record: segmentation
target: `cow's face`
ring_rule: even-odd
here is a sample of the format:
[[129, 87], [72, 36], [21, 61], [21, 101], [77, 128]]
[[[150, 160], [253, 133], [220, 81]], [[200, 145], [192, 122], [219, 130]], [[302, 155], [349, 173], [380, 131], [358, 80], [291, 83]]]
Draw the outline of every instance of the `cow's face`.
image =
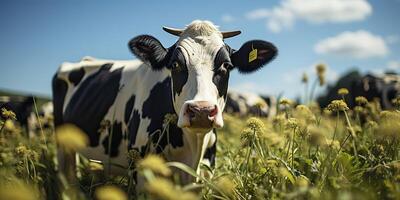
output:
[[263, 41], [257, 40], [250, 41], [244, 44], [238, 51], [232, 50], [229, 46], [224, 43], [223, 39], [229, 37], [239, 34], [240, 32], [221, 33], [211, 22], [203, 21], [194, 21], [184, 30], [163, 28], [167, 31], [175, 35], [179, 35], [179, 39], [172, 47], [165, 49], [158, 40], [151, 36], [146, 35], [137, 37], [131, 40], [129, 45], [133, 53], [156, 70], [167, 68], [171, 74], [173, 103], [175, 111], [178, 115], [178, 127], [196, 130], [218, 128], [223, 126], [223, 122], [222, 113], [225, 103], [228, 86], [229, 74], [232, 69], [236, 68], [243, 73], [247, 73], [255, 71], [274, 58], [277, 53], [277, 49], [271, 43]]

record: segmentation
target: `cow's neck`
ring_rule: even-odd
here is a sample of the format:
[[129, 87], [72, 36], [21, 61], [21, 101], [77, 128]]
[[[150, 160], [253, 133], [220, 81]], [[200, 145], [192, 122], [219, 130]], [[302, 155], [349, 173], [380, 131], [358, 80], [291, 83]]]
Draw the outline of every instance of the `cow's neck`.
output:
[[[173, 160], [184, 163], [196, 171], [199, 176], [200, 172], [200, 168], [199, 165], [203, 158], [206, 149], [210, 140], [210, 137], [213, 132], [211, 129], [209, 132], [199, 132], [201, 131], [196, 132], [190, 131], [186, 129], [182, 129], [183, 131], [183, 144], [184, 142], [183, 148], [181, 148], [179, 152], [179, 156], [174, 155]], [[188, 183], [192, 182], [196, 179], [190, 175], [185, 173], [181, 173], [181, 179], [182, 183]]]

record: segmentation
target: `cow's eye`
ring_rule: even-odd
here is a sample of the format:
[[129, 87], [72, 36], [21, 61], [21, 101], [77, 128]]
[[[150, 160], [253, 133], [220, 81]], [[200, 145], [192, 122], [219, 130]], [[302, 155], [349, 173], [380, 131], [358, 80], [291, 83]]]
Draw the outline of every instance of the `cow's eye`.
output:
[[180, 68], [180, 64], [176, 61], [172, 63], [172, 69], [174, 70], [178, 70], [179, 72]]
[[230, 62], [225, 62], [222, 64], [223, 68], [224, 68], [228, 70], [231, 70], [233, 68], [233, 64]]

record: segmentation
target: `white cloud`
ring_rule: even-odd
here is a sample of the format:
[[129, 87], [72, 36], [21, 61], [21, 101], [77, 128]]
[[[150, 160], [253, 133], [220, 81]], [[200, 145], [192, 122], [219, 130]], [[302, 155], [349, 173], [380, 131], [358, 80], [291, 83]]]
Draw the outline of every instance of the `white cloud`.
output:
[[310, 23], [324, 23], [328, 22], [333, 23], [340, 23], [365, 20], [364, 19], [372, 13], [372, 6], [365, 0], [293, 0], [282, 0], [279, 6], [277, 6], [271, 9], [256, 9], [246, 14], [246, 17], [251, 20], [261, 19], [265, 19], [267, 20], [266, 24], [269, 30], [273, 32], [279, 32], [285, 29], [290, 29], [294, 24], [296, 20], [303, 20]]
[[388, 54], [389, 50], [383, 38], [379, 36], [371, 34], [367, 31], [363, 30], [359, 30], [355, 32], [351, 32], [347, 31], [340, 34], [336, 36], [325, 39], [317, 43], [314, 48], [315, 52], [319, 54], [329, 54], [339, 56], [356, 58], [363, 59], [361, 58], [378, 57], [382, 57]]
[[231, 23], [235, 21], [235, 19], [232, 15], [226, 14], [222, 16], [221, 20], [226, 23]]
[[267, 9], [258, 9], [254, 10], [246, 14], [246, 17], [251, 20], [253, 20], [265, 18], [270, 16], [270, 11]]

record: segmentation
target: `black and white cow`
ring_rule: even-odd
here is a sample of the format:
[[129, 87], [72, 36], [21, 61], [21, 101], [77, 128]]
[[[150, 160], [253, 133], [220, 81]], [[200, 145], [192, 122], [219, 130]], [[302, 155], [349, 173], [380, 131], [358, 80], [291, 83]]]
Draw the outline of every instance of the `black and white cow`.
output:
[[[84, 150], [83, 154], [92, 159], [99, 160], [106, 163], [110, 154], [112, 162], [126, 167], [128, 163], [126, 155], [127, 149], [136, 149], [144, 155], [148, 149], [149, 143], [153, 153], [163, 154], [167, 161], [176, 161], [184, 163], [198, 171], [200, 161], [204, 159], [207, 164], [214, 165], [216, 148], [216, 134], [215, 129], [223, 126], [222, 112], [224, 108], [228, 86], [229, 73], [236, 68], [242, 73], [249, 73], [255, 71], [273, 59], [277, 54], [277, 48], [271, 43], [260, 40], [247, 41], [239, 50], [231, 49], [223, 39], [239, 35], [241, 31], [221, 32], [210, 21], [201, 21], [195, 20], [183, 30], [163, 27], [164, 30], [179, 37], [178, 41], [167, 49], [155, 38], [149, 35], [141, 35], [134, 38], [129, 42], [129, 49], [141, 60], [125, 61], [103, 60], [87, 57], [77, 63], [63, 63], [53, 78], [53, 96], [55, 120], [55, 124], [72, 123], [84, 130], [90, 138], [90, 147]], [[162, 134], [164, 116], [169, 113], [178, 115], [177, 124], [169, 126], [168, 134]], [[110, 128], [100, 132], [101, 124], [105, 120], [110, 122]], [[183, 183], [193, 181], [189, 176], [181, 175]], [[112, 129], [112, 138], [109, 137]]]
[[[29, 118], [33, 112], [34, 101], [33, 96], [0, 96], [0, 110], [3, 108], [13, 111], [16, 115], [17, 122], [23, 127], [26, 129], [26, 132], [29, 132], [29, 129], [28, 124]], [[2, 119], [2, 117], [0, 112], [0, 119]]]
[[237, 114], [243, 116], [251, 115], [263, 117], [273, 117], [276, 113], [276, 99], [272, 96], [261, 96], [255, 93], [249, 92], [242, 92], [236, 91], [230, 90], [232, 91], [228, 91], [225, 108], [226, 113]]

